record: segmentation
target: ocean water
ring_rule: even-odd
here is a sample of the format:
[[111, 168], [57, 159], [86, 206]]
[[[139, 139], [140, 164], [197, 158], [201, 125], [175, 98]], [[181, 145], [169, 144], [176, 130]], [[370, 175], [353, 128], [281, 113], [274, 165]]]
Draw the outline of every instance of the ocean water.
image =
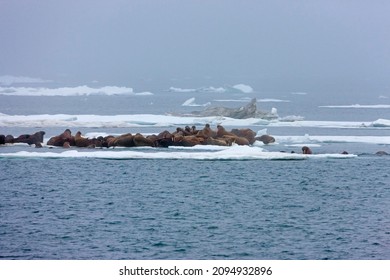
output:
[[[38, 89], [34, 97], [29, 91], [23, 96], [16, 95], [23, 89], [1, 89], [14, 95], [0, 95], [0, 134], [16, 135], [44, 130], [46, 140], [69, 127], [74, 134], [78, 129], [89, 137], [130, 132], [155, 133], [191, 123], [201, 127], [206, 123], [223, 125], [227, 128], [248, 127], [262, 134], [269, 133], [277, 139], [273, 145], [256, 144], [251, 147], [136, 148], [110, 149], [70, 149], [45, 147], [38, 149], [24, 145], [0, 145], [0, 258], [5, 259], [390, 259], [390, 156], [377, 156], [376, 151], [390, 152], [390, 104], [385, 93], [369, 93], [335, 99], [323, 94], [287, 92], [269, 93], [205, 88], [154, 91], [147, 94], [112, 94], [101, 92], [96, 95], [81, 94], [57, 89], [53, 97]], [[267, 111], [276, 108], [280, 119], [272, 121], [254, 119], [240, 120], [218, 117], [205, 118], [183, 117], [176, 114], [200, 110], [208, 105], [241, 107], [252, 97], [258, 97], [258, 107]], [[312, 148], [314, 155], [302, 155], [299, 150], [305, 144]], [[291, 121], [282, 121], [285, 116]], [[350, 154], [340, 155], [345, 150]]]

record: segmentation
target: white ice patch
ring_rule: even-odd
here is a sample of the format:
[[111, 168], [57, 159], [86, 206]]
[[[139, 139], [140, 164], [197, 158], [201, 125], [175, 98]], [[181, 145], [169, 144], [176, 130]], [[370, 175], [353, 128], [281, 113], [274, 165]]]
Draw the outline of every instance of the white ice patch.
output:
[[357, 156], [355, 155], [329, 154], [311, 155], [295, 154], [279, 152], [267, 152], [259, 147], [237, 146], [232, 146], [227, 149], [212, 151], [197, 151], [193, 152], [187, 151], [161, 151], [161, 149], [157, 150], [154, 152], [146, 151], [148, 152], [129, 150], [114, 151], [110, 149], [97, 151], [87, 151], [71, 150], [58, 153], [52, 152], [32, 152], [22, 151], [14, 153], [0, 153], [0, 157], [15, 157], [46, 158], [91, 158], [114, 159], [169, 159], [192, 160], [300, 160], [312, 158], [352, 158]]
[[58, 114], [50, 115], [46, 114], [38, 115], [8, 115], [0, 113], [0, 127], [93, 127], [97, 128], [118, 127], [163, 127], [191, 125], [202, 126], [208, 123], [212, 125], [220, 124], [226, 126], [246, 127], [255, 126], [282, 127], [305, 127], [328, 128], [376, 128], [381, 129], [390, 127], [390, 120], [383, 119], [379, 119], [373, 122], [321, 121], [304, 121], [298, 120], [294, 121], [274, 120], [267, 120], [258, 118], [236, 119], [218, 116], [204, 117], [197, 117], [145, 114], [123, 115], [78, 115]]
[[191, 97], [193, 98], [190, 98], [183, 103], [182, 106], [186, 106], [201, 107], [209, 106], [212, 103], [208, 102], [203, 104], [197, 104], [195, 101], [195, 97]]
[[233, 86], [231, 86], [235, 89], [240, 91], [244, 93], [252, 93], [254, 91], [252, 87], [248, 85], [242, 84], [237, 84]]
[[5, 76], [0, 76], [0, 85], [11, 86], [9, 85], [15, 84], [34, 83], [32, 84], [39, 83], [48, 83], [52, 82], [52, 81], [39, 78], [35, 78], [23, 76], [17, 76], [7, 75], [3, 75]]
[[388, 104], [367, 105], [366, 105], [355, 104], [351, 105], [327, 105], [319, 106], [317, 107], [324, 108], [345, 108], [362, 109], [389, 109], [390, 107], [390, 105]]
[[85, 86], [69, 87], [54, 88], [40, 87], [0, 87], [0, 95], [28, 96], [77, 96], [100, 95], [138, 95], [142, 96], [149, 95], [153, 95], [153, 93], [147, 91], [145, 92], [134, 92], [133, 88], [125, 87], [111, 86], [107, 86], [98, 88], [94, 88], [84, 85]]

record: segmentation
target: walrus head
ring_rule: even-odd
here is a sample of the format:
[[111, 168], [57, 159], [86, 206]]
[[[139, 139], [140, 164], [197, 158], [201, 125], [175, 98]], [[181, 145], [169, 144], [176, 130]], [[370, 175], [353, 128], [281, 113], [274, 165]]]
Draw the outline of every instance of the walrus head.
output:
[[310, 148], [306, 146], [303, 146], [302, 149], [303, 154], [312, 154], [312, 152]]

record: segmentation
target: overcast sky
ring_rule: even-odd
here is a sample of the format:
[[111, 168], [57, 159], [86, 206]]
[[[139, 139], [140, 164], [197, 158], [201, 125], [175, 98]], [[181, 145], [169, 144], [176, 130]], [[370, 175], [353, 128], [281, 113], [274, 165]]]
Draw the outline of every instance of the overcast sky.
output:
[[107, 1], [87, 0], [58, 0], [54, 1], [0, 0], [0, 75], [26, 76], [59, 82], [82, 84], [98, 81], [103, 84], [133, 86], [138, 83], [151, 84], [164, 82], [171, 85], [179, 85], [186, 83], [201, 86], [257, 82], [271, 88], [281, 86], [301, 88], [308, 86], [332, 85], [336, 87], [347, 85], [390, 88], [390, 1], [366, 0], [309, 0], [305, 1], [293, 0], [268, 1], [258, 0], [113, 0]]

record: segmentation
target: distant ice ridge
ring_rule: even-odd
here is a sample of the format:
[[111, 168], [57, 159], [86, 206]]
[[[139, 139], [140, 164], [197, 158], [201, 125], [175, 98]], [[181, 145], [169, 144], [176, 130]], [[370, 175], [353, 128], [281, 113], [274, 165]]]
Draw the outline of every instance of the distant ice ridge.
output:
[[189, 93], [193, 92], [206, 93], [210, 92], [211, 93], [223, 93], [231, 91], [238, 91], [244, 93], [250, 93], [254, 92], [253, 88], [251, 86], [243, 84], [237, 84], [233, 86], [217, 87], [209, 86], [211, 87], [191, 88], [185, 88], [171, 87], [167, 90], [171, 92], [184, 93]]
[[44, 83], [48, 83], [52, 82], [52, 81], [39, 78], [35, 78], [23, 76], [18, 76], [6, 75], [2, 75], [4, 76], [0, 76], [0, 85], [11, 86], [9, 85], [16, 84], [21, 84], [28, 83], [26, 84]]
[[175, 151], [170, 149], [162, 151], [160, 150], [156, 150], [152, 153], [148, 151], [132, 150], [113, 151], [112, 149], [101, 151], [83, 151], [73, 150], [56, 153], [57, 152], [32, 152], [22, 151], [14, 153], [0, 153], [0, 157], [20, 157], [49, 158], [91, 158], [114, 159], [170, 159], [193, 160], [302, 160], [312, 158], [353, 158], [357, 155], [326, 154], [314, 155], [295, 154], [278, 152], [268, 152], [259, 147], [239, 146], [232, 146], [227, 149], [220, 150], [198, 151], [195, 150], [191, 152], [186, 149]]
[[85, 86], [69, 87], [54, 88], [40, 87], [0, 87], [0, 95], [30, 96], [72, 96], [95, 95], [137, 95], [141, 96], [148, 95], [154, 95], [150, 92], [134, 92], [133, 88], [125, 87], [110, 86], [106, 86], [98, 88], [94, 88], [84, 85]]
[[107, 116], [109, 115], [78, 115], [58, 114], [50, 115], [46, 114], [38, 115], [9, 115], [0, 113], [0, 127], [97, 127], [170, 127], [190, 125], [202, 126], [208, 123], [212, 125], [220, 124], [226, 126], [248, 127], [253, 126], [284, 127], [306, 127], [329, 128], [357, 128], [368, 127], [382, 129], [386, 129], [390, 128], [390, 120], [384, 119], [379, 119], [375, 121], [362, 122], [340, 121], [310, 121], [300, 120], [295, 116], [291, 116], [291, 119], [285, 120], [285, 118], [269, 120], [258, 118], [236, 119], [227, 117], [217, 116], [198, 117], [165, 115], [143, 114]]

